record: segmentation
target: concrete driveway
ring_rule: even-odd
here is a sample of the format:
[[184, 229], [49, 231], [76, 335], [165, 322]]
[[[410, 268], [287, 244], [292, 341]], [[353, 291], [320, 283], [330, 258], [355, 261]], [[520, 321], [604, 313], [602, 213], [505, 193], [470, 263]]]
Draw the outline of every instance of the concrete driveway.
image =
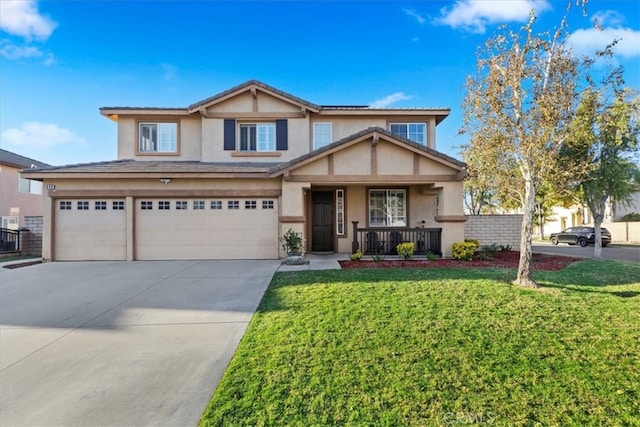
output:
[[0, 425], [5, 426], [17, 425], [114, 426], [191, 426], [196, 425], [236, 348], [272, 276], [279, 266], [279, 261], [172, 261], [168, 262], [115, 262], [49, 263], [15, 269], [0, 268]]

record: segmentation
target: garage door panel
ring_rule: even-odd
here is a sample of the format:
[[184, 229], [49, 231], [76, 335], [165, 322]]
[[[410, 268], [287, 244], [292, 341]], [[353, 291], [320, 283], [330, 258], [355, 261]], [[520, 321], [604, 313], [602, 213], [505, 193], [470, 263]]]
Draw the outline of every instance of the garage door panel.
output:
[[[262, 199], [256, 199], [256, 209], [245, 209], [244, 199], [238, 202], [239, 209], [228, 209], [228, 200], [220, 200], [222, 209], [211, 209], [211, 200], [205, 200], [205, 209], [193, 209], [194, 204], [192, 199], [187, 199], [187, 209], [176, 209], [176, 199], [145, 199], [147, 209], [143, 209], [142, 198], [136, 202], [136, 258], [142, 260], [183, 259], [274, 259], [278, 257], [277, 219], [277, 200], [272, 200], [274, 209], [262, 209]], [[158, 209], [160, 201], [169, 202], [169, 209], [163, 210]]]
[[[54, 244], [54, 259], [59, 260], [126, 260], [126, 217], [124, 209], [114, 209], [112, 200], [59, 200], [56, 205]], [[106, 202], [102, 209], [98, 209], [97, 202]], [[121, 202], [124, 206], [124, 200], [115, 200]]]

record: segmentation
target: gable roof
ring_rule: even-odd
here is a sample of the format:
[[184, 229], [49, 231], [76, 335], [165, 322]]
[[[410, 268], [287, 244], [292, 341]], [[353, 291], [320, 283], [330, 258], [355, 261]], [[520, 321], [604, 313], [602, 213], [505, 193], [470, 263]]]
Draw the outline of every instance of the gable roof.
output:
[[321, 108], [320, 106], [268, 85], [257, 80], [250, 80], [248, 81], [198, 102], [191, 104], [188, 108], [189, 112], [195, 112], [204, 107], [208, 107], [222, 101], [235, 96], [240, 93], [256, 89], [259, 89], [276, 97], [305, 108], [314, 112], [318, 112]]
[[46, 167], [50, 166], [50, 165], [6, 150], [0, 148], [0, 164], [11, 166], [18, 168], [25, 169], [29, 169], [35, 167], [39, 168]]
[[378, 126], [368, 128], [325, 146], [312, 151], [288, 162], [278, 165], [270, 170], [270, 174], [274, 175], [278, 175], [312, 161], [337, 151], [353, 142], [367, 139], [370, 137], [381, 137], [390, 142], [400, 145], [405, 145], [414, 151], [420, 152], [426, 156], [456, 169], [460, 171], [466, 169], [466, 163], [460, 161], [443, 153], [394, 134]]

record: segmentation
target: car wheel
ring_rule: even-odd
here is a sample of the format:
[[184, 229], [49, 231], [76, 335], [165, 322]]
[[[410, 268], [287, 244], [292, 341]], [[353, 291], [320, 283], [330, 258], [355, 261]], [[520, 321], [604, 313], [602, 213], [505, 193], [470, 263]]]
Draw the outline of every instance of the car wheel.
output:
[[582, 238], [579, 238], [577, 243], [582, 247], [588, 246], [587, 245], [587, 240], [585, 238], [581, 237]]
[[558, 245], [558, 238], [554, 236], [555, 237], [551, 237], [550, 241], [552, 245]]

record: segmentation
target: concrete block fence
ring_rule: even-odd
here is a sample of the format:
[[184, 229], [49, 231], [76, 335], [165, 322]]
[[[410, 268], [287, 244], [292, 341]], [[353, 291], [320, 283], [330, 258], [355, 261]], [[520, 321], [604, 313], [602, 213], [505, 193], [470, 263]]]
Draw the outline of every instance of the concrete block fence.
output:
[[521, 234], [522, 214], [514, 214], [512, 215], [468, 215], [464, 226], [465, 239], [475, 239], [479, 241], [481, 246], [495, 243], [501, 245], [511, 245], [514, 250], [519, 250], [521, 239]]
[[25, 216], [25, 223], [20, 232], [20, 237], [21, 241], [20, 246], [21, 253], [25, 255], [42, 255], [43, 225], [43, 216]]

